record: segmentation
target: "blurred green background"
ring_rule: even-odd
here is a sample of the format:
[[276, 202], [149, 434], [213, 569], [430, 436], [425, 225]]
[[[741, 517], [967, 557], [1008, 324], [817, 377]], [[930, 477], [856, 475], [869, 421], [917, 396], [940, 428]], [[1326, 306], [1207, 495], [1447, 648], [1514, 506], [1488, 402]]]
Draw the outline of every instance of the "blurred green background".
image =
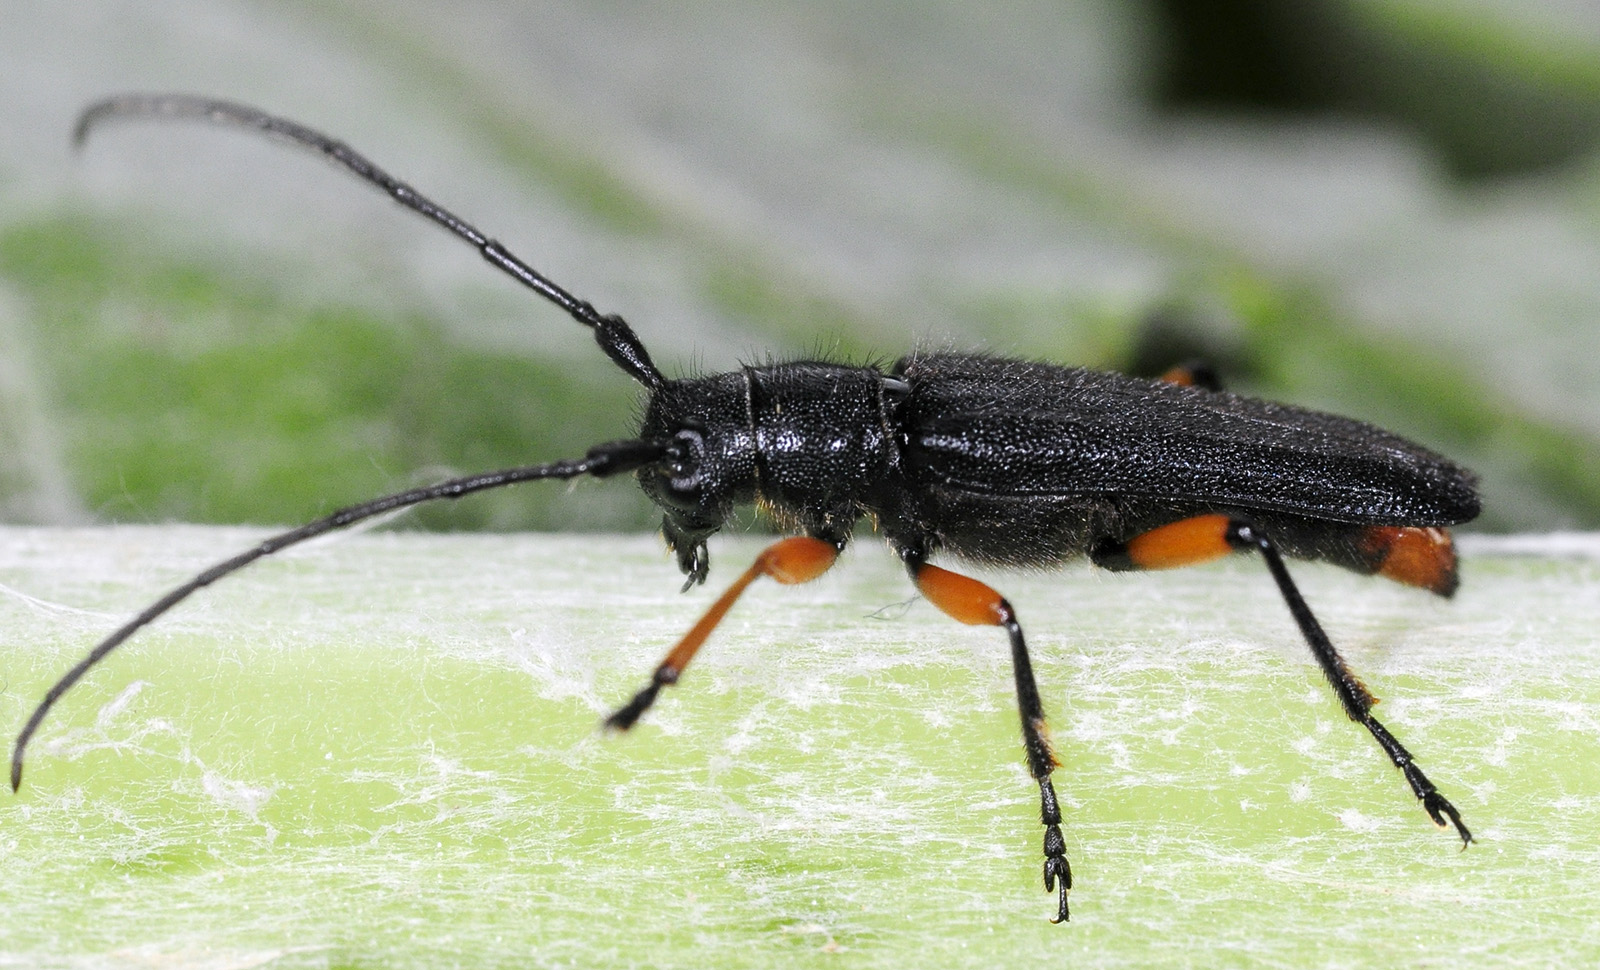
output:
[[[1197, 353], [1219, 362], [1234, 387], [1382, 422], [1463, 460], [1484, 474], [1487, 529], [1600, 527], [1600, 167], [1600, 12], [1584, 4], [1402, 0], [925, 3], [593, 3], [205, 0], [0, 4], [0, 520], [51, 523], [106, 521], [290, 522], [444, 474], [564, 457], [631, 430], [638, 394], [571, 321], [483, 266], [472, 252], [317, 160], [243, 135], [175, 125], [109, 126], [75, 159], [67, 135], [84, 102], [122, 89], [186, 90], [250, 101], [339, 135], [504, 242], [571, 290], [627, 317], [673, 374], [803, 353], [882, 361], [919, 345], [975, 349], [1134, 370]], [[655, 517], [626, 487], [535, 488], [418, 515], [443, 528], [649, 528]]]

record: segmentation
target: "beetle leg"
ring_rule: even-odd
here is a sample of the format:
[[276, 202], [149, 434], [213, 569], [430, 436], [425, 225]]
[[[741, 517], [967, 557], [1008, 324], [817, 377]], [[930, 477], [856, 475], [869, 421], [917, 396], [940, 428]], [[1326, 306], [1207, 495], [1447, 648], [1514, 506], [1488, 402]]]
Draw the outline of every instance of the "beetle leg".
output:
[[1165, 382], [1182, 386], [1193, 386], [1216, 392], [1223, 389], [1219, 376], [1214, 368], [1205, 360], [1194, 359], [1175, 365], [1161, 374], [1158, 379]]
[[1395, 581], [1425, 589], [1445, 597], [1452, 597], [1458, 586], [1457, 562], [1451, 535], [1447, 529], [1438, 527], [1369, 526], [1361, 530], [1357, 542], [1362, 551], [1371, 561], [1373, 571]]
[[1305, 601], [1291, 577], [1275, 544], [1266, 534], [1247, 521], [1220, 513], [1191, 517], [1143, 533], [1124, 543], [1104, 543], [1093, 550], [1094, 562], [1109, 569], [1162, 569], [1203, 562], [1237, 550], [1254, 550], [1262, 555], [1292, 616], [1349, 718], [1365, 727], [1403, 775], [1434, 823], [1442, 828], [1452, 825], [1465, 846], [1474, 840], [1455, 807], [1437, 789], [1416, 764], [1412, 754], [1370, 713], [1377, 700], [1350, 670]]
[[1049, 742], [1046, 721], [1023, 634], [1011, 605], [998, 592], [978, 581], [927, 563], [920, 555], [907, 553], [903, 556], [916, 587], [929, 601], [951, 617], [965, 624], [1002, 626], [1010, 639], [1023, 741], [1030, 773], [1040, 786], [1042, 824], [1046, 827], [1043, 845], [1044, 856], [1043, 875], [1046, 891], [1058, 890], [1058, 914], [1051, 922], [1065, 922], [1068, 918], [1068, 892], [1071, 887], [1071, 873], [1060, 828], [1061, 817], [1058, 800], [1049, 776], [1058, 765]]
[[700, 647], [751, 583], [765, 575], [783, 584], [798, 584], [817, 578], [834, 564], [843, 544], [805, 536], [794, 536], [779, 541], [765, 549], [754, 562], [712, 605], [664, 658], [655, 670], [650, 683], [604, 721], [606, 728], [627, 731], [654, 702], [661, 688], [677, 681]]

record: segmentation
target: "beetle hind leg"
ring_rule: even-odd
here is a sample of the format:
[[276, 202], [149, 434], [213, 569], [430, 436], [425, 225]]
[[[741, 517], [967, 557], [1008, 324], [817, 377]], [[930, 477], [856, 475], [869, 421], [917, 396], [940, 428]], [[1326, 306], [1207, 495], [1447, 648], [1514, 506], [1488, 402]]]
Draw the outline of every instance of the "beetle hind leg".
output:
[[1452, 537], [1447, 529], [1435, 527], [1370, 526], [1360, 531], [1357, 541], [1361, 554], [1370, 561], [1372, 571], [1394, 581], [1418, 587], [1448, 598], [1454, 594], [1458, 586], [1457, 562]]
[[999, 593], [981, 582], [926, 563], [922, 556], [908, 553], [903, 556], [915, 585], [926, 598], [943, 612], [964, 624], [1003, 626], [1010, 640], [1024, 747], [1030, 773], [1040, 787], [1040, 822], [1045, 826], [1043, 876], [1046, 891], [1058, 893], [1058, 912], [1052, 922], [1065, 922], [1069, 919], [1068, 896], [1072, 883], [1070, 866], [1066, 857], [1059, 804], [1050, 776], [1058, 765], [1049, 741], [1046, 720], [1023, 634], [1011, 605]]
[[[1453, 827], [1465, 847], [1474, 840], [1456, 808], [1444, 797], [1416, 764], [1413, 756], [1371, 713], [1377, 701], [1347, 665], [1308, 606], [1289, 573], [1280, 552], [1268, 535], [1250, 522], [1224, 514], [1207, 514], [1184, 519], [1145, 532], [1123, 543], [1105, 542], [1096, 547], [1091, 555], [1096, 564], [1115, 570], [1172, 568], [1207, 561], [1235, 551], [1252, 550], [1261, 554], [1292, 616], [1349, 718], [1366, 728], [1403, 776], [1434, 823], [1442, 828]], [[1402, 549], [1407, 563], [1444, 561], [1440, 549], [1449, 547], [1449, 534], [1437, 529], [1397, 529], [1391, 544]], [[1383, 574], [1430, 589], [1429, 583], [1413, 581], [1426, 571], [1406, 566], [1401, 575]], [[1454, 559], [1449, 559], [1452, 581]]]
[[1262, 555], [1292, 615], [1351, 720], [1363, 725], [1402, 773], [1433, 822], [1441, 828], [1452, 826], [1465, 847], [1474, 841], [1459, 812], [1438, 790], [1416, 763], [1412, 755], [1370, 712], [1377, 701], [1351, 672], [1308, 606], [1289, 574], [1282, 557], [1270, 538], [1247, 523], [1235, 520], [1229, 522], [1229, 542], [1244, 548], [1253, 548]]

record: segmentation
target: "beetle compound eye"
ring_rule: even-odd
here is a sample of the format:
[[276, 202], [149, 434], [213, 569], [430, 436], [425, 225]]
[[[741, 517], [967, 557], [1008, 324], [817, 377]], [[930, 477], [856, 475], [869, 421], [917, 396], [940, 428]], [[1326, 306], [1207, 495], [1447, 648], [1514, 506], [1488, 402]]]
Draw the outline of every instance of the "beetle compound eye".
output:
[[668, 497], [676, 503], [691, 506], [697, 504], [703, 486], [705, 459], [705, 442], [702, 434], [694, 428], [685, 428], [675, 434], [668, 448], [667, 459], [663, 466], [663, 475]]

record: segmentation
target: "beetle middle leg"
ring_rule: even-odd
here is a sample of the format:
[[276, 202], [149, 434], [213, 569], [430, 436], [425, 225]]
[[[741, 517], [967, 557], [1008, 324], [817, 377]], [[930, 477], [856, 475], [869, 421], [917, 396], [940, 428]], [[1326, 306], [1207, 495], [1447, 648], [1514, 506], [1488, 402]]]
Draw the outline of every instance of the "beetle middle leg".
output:
[[[1415, 762], [1413, 755], [1371, 714], [1377, 701], [1339, 654], [1294, 583], [1275, 543], [1266, 533], [1245, 519], [1223, 514], [1207, 514], [1187, 518], [1149, 530], [1122, 543], [1102, 542], [1091, 554], [1097, 565], [1114, 570], [1171, 568], [1203, 562], [1235, 551], [1254, 550], [1262, 556], [1291, 614], [1349, 718], [1367, 729], [1404, 777], [1434, 823], [1440, 827], [1453, 826], [1465, 846], [1474, 840], [1455, 807], [1437, 789]], [[1390, 576], [1445, 594], [1445, 590], [1418, 580], [1422, 577], [1407, 573]], [[1442, 559], [1444, 554], [1437, 545], [1429, 546], [1428, 556]], [[1399, 531], [1422, 534], [1441, 530], [1404, 529]], [[1448, 560], [1453, 589], [1453, 553]]]
[[1023, 634], [1011, 604], [996, 591], [977, 580], [928, 564], [921, 555], [909, 551], [902, 554], [917, 589], [935, 606], [963, 624], [1003, 626], [1009, 636], [1024, 745], [1030, 774], [1040, 786], [1041, 820], [1045, 827], [1043, 875], [1046, 891], [1058, 890], [1058, 915], [1051, 921], [1058, 923], [1068, 920], [1068, 892], [1071, 887], [1071, 869], [1065, 855], [1065, 842], [1060, 830], [1061, 817], [1058, 800], [1049, 775], [1058, 764], [1048, 738], [1046, 720]]
[[631, 727], [654, 702], [661, 688], [677, 681], [700, 647], [751, 583], [765, 575], [783, 584], [798, 584], [817, 578], [833, 566], [843, 544], [805, 536], [792, 536], [767, 547], [754, 562], [713, 604], [680, 640], [655, 669], [649, 685], [642, 689], [625, 705], [609, 716], [604, 723], [607, 728], [624, 731]]

